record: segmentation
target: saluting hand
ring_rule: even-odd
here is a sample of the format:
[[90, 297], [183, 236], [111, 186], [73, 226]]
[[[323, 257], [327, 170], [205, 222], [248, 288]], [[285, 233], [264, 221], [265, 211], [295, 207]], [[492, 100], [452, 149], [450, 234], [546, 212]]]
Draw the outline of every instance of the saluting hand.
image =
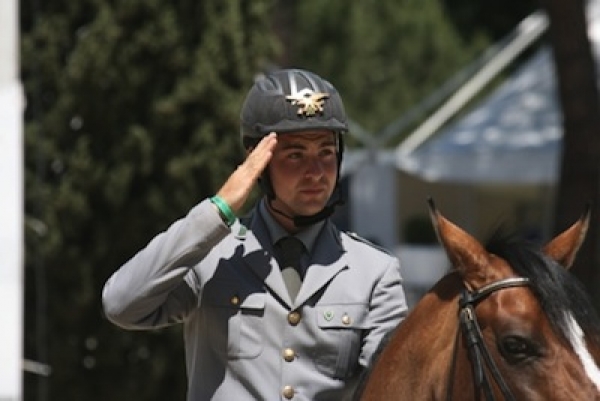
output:
[[221, 197], [230, 207], [235, 214], [242, 208], [251, 192], [254, 185], [266, 167], [271, 158], [277, 142], [277, 138], [276, 133], [272, 132], [266, 135], [248, 155], [243, 163], [239, 165], [235, 171], [230, 176], [218, 192], [217, 195]]

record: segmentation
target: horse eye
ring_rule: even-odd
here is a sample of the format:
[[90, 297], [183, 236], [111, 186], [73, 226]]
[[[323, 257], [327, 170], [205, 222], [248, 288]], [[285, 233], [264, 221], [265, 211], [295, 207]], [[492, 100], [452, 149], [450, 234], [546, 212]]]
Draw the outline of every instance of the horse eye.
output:
[[514, 364], [522, 362], [540, 355], [540, 353], [536, 345], [525, 338], [517, 336], [508, 336], [503, 338], [499, 345], [499, 350], [502, 355], [509, 363]]

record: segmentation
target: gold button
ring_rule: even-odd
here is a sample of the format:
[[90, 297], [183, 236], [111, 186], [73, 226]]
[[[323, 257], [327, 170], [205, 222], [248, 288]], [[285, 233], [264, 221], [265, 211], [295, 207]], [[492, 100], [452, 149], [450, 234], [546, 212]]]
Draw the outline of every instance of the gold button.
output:
[[301, 315], [298, 311], [294, 311], [294, 312], [289, 313], [288, 317], [288, 321], [291, 325], [295, 326], [299, 323], [301, 319]]
[[285, 361], [290, 362], [294, 360], [295, 356], [295, 352], [294, 350], [290, 348], [286, 348], [283, 352], [283, 357]]
[[349, 325], [351, 322], [351, 317], [346, 314], [344, 314], [341, 320], [344, 325]]
[[295, 392], [293, 387], [288, 385], [284, 387], [282, 393], [283, 396], [288, 399], [292, 399], [294, 396]]
[[230, 301], [232, 305], [238, 305], [240, 302], [240, 298], [236, 295], [235, 295], [231, 297]]

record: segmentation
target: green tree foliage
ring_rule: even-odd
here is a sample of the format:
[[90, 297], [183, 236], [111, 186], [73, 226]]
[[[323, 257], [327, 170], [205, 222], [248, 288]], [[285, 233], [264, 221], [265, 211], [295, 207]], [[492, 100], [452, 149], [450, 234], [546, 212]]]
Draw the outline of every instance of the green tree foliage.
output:
[[469, 38], [482, 33], [496, 40], [500, 39], [516, 26], [517, 23], [535, 10], [540, 8], [540, 2], [536, 0], [506, 1], [493, 1], [475, 2], [471, 0], [440, 0], [444, 6], [445, 14], [464, 38]]
[[299, 64], [316, 71], [331, 79], [343, 95], [350, 117], [372, 132], [380, 130], [427, 96], [475, 57], [490, 41], [484, 36], [474, 36], [463, 41], [443, 12], [443, 8], [438, 0], [370, 0], [353, 3], [351, 7], [343, 0], [320, 1], [316, 0], [307, 0], [293, 3], [295, 9], [287, 14], [295, 34], [286, 36], [290, 46], [283, 62], [289, 64]]
[[[201, 199], [213, 193], [242, 158], [238, 124], [240, 104], [256, 73], [273, 57], [277, 44], [269, 29], [270, 1], [180, 1], [136, 0], [114, 1], [86, 0], [77, 1], [58, 0], [24, 5], [22, 11], [22, 73], [27, 97], [26, 128], [27, 298], [26, 356], [52, 365], [49, 388], [52, 400], [137, 400], [184, 399], [185, 379], [181, 334], [178, 329], [147, 333], [123, 332], [102, 319], [100, 299], [102, 286], [109, 275], [147, 241]], [[48, 353], [44, 356], [35, 332], [42, 329], [33, 308], [44, 304]], [[38, 378], [27, 376], [25, 399], [35, 399]], [[47, 296], [42, 291], [39, 275], [44, 274]]]

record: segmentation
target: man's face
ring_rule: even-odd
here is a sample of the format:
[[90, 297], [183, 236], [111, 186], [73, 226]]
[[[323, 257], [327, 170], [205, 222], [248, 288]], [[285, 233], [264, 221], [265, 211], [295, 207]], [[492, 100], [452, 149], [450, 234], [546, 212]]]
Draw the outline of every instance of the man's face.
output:
[[337, 172], [337, 155], [336, 138], [334, 132], [323, 130], [297, 132], [277, 135], [277, 144], [268, 167], [270, 177], [276, 197], [272, 203], [273, 207], [290, 216], [303, 215], [312, 215], [322, 210], [327, 203], [335, 187]]

